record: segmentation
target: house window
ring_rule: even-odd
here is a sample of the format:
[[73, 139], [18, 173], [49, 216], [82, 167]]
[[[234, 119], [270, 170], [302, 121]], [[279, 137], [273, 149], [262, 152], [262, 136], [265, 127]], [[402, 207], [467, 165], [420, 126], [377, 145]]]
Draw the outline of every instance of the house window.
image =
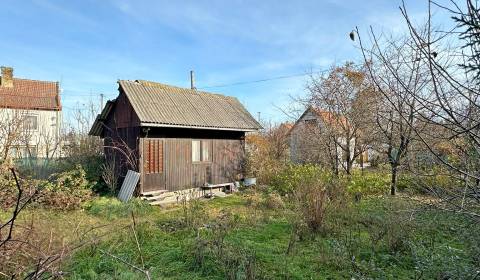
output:
[[38, 126], [37, 116], [33, 115], [25, 115], [24, 118], [23, 122], [24, 124], [24, 128], [30, 130], [37, 130]]
[[312, 126], [317, 125], [317, 119], [305, 119], [304, 122], [306, 125]]
[[38, 151], [37, 146], [11, 146], [9, 150], [9, 155], [13, 158], [21, 159], [22, 158], [36, 158], [38, 153]]
[[210, 161], [209, 154], [210, 151], [209, 144], [211, 142], [207, 141], [202, 141], [202, 161]]
[[192, 140], [192, 162], [205, 162], [210, 161], [210, 144], [211, 142], [207, 140]]
[[163, 172], [163, 141], [154, 139], [146, 139], [144, 142], [144, 170], [146, 174], [150, 174], [161, 173]]
[[192, 162], [197, 162], [201, 161], [201, 141], [199, 140], [192, 140]]

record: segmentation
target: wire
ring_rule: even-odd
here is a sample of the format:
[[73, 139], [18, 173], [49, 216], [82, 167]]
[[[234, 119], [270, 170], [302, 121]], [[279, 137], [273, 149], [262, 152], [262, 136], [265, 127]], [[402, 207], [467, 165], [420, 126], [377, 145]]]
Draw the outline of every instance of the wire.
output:
[[200, 89], [205, 89], [214, 88], [227, 87], [241, 85], [257, 83], [265, 82], [274, 80], [285, 79], [296, 77], [304, 76], [323, 73], [330, 71], [330, 69], [322, 69], [324, 70], [313, 71], [308, 73], [296, 74], [280, 76], [248, 81], [236, 82], [228, 84], [223, 84], [208, 86], [197, 88]]

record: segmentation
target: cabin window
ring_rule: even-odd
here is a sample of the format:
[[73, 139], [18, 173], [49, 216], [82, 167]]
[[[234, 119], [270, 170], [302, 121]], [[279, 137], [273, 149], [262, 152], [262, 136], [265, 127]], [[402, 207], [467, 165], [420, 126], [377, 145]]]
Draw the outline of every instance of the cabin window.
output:
[[199, 140], [192, 140], [192, 162], [197, 162], [201, 161], [201, 141]]
[[210, 144], [211, 142], [207, 140], [192, 140], [192, 162], [205, 162], [210, 161]]
[[207, 141], [202, 141], [202, 161], [210, 161], [209, 154], [210, 151], [209, 144], [211, 142]]
[[150, 174], [161, 173], [163, 172], [163, 140], [149, 139], [144, 141], [144, 170], [146, 174]]

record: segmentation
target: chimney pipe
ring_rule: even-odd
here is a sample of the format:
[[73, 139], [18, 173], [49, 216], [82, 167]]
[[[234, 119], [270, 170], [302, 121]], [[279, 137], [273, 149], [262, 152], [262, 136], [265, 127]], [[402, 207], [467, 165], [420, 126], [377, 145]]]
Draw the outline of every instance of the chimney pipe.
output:
[[3, 87], [9, 87], [9, 88], [13, 87], [13, 69], [12, 67], [8, 67], [2, 66], [1, 69], [1, 73], [0, 86]]
[[191, 88], [192, 90], [196, 90], [195, 83], [195, 79], [194, 72], [192, 69], [190, 72], [190, 78]]

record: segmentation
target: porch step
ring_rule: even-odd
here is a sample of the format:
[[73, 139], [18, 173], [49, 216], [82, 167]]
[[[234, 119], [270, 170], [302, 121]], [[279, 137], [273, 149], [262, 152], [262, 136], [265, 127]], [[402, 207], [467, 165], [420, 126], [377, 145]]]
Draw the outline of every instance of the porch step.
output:
[[153, 196], [141, 197], [141, 199], [149, 201], [162, 200], [166, 199], [167, 198], [175, 196], [175, 193], [171, 192], [166, 192], [158, 195]]
[[143, 192], [141, 194], [142, 197], [149, 197], [158, 195], [168, 192], [168, 190], [157, 190], [153, 191]]
[[222, 197], [226, 195], [218, 189], [222, 187], [229, 186], [231, 190], [233, 185], [231, 182], [226, 184], [210, 185], [206, 187], [194, 188], [185, 190], [177, 191], [169, 191], [163, 190], [157, 191], [153, 191], [142, 193], [140, 198], [146, 201], [151, 205], [164, 206], [177, 203], [182, 199], [189, 200], [193, 198], [199, 198], [205, 196], [206, 198], [209, 194], [209, 198], [213, 196]]

